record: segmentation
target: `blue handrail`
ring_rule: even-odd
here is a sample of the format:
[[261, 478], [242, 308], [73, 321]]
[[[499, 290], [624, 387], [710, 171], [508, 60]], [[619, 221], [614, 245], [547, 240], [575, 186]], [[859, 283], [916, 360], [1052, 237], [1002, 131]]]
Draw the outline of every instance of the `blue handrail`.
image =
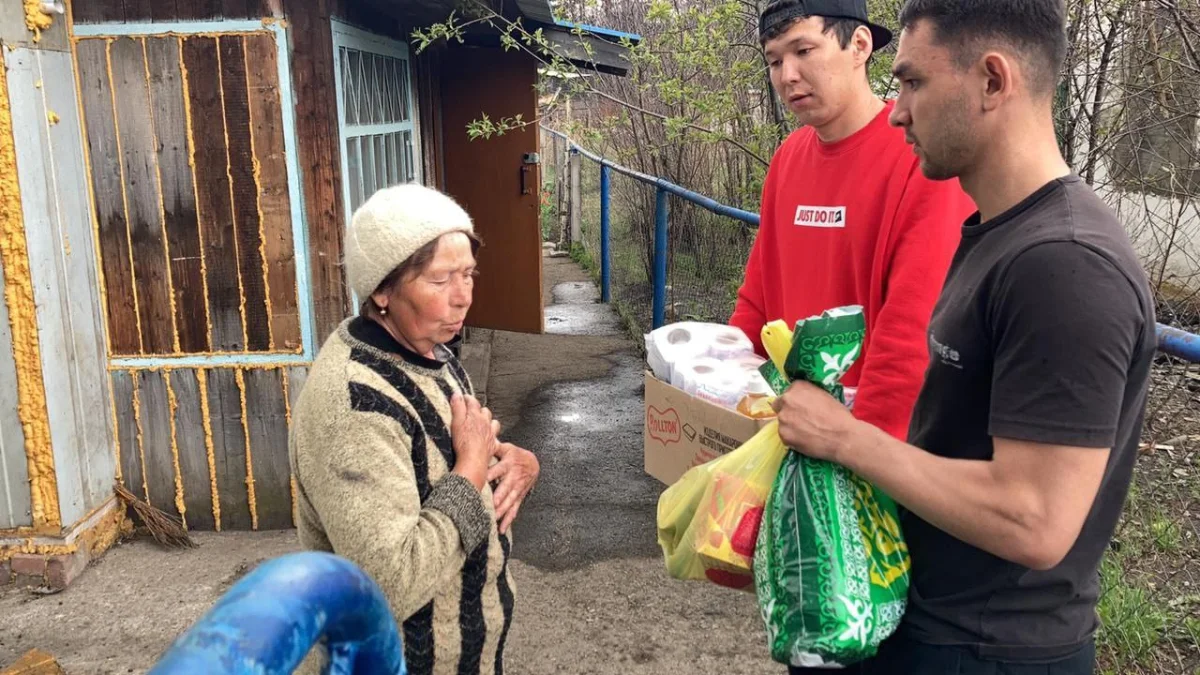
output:
[[[760, 215], [726, 205], [658, 177], [627, 168], [586, 150], [577, 144], [568, 135], [543, 125], [544, 130], [567, 141], [570, 152], [587, 157], [601, 166], [602, 258], [602, 298], [606, 303], [611, 296], [609, 273], [609, 201], [608, 170], [613, 170], [656, 188], [655, 234], [654, 249], [652, 327], [657, 328], [665, 324], [667, 261], [667, 238], [669, 221], [667, 192], [720, 215], [726, 216], [755, 227], [760, 226]], [[1157, 327], [1158, 349], [1164, 353], [1195, 363], [1200, 363], [1200, 336], [1159, 323]]]
[[305, 552], [287, 555], [265, 562], [231, 588], [191, 629], [177, 639], [149, 673], [153, 675], [271, 675], [292, 673], [320, 638], [326, 639], [330, 657], [328, 673], [406, 675], [401, 638], [387, 603], [379, 587], [360, 568], [346, 559], [327, 553]]

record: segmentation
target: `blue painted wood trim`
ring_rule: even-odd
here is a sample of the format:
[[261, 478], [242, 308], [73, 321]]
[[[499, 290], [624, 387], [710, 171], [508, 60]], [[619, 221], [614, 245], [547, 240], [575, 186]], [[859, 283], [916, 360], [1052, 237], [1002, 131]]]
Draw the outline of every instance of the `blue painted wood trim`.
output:
[[273, 22], [265, 23], [261, 21], [235, 20], [217, 20], [169, 23], [117, 23], [73, 24], [73, 34], [77, 37], [95, 37], [179, 34], [187, 35], [219, 33], [252, 32], [279, 29], [278, 23]]
[[305, 354], [259, 353], [261, 354], [220, 354], [167, 357], [133, 357], [111, 358], [109, 366], [110, 370], [121, 370], [181, 368], [271, 366], [308, 365], [313, 361]]
[[308, 362], [314, 358], [317, 347], [315, 340], [316, 327], [312, 305], [311, 260], [305, 204], [302, 187], [302, 176], [299, 164], [299, 150], [296, 131], [295, 106], [293, 98], [293, 82], [291, 74], [287, 32], [279, 23], [271, 23], [266, 26], [275, 34], [280, 96], [287, 165], [293, 236], [294, 256], [297, 262], [296, 271], [297, 302], [302, 341], [303, 354]]

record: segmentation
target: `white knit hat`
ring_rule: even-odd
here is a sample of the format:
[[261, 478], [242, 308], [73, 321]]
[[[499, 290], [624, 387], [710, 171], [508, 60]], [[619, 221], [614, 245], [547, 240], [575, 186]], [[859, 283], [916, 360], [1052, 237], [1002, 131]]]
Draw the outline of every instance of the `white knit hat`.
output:
[[359, 301], [365, 301], [388, 275], [426, 244], [449, 232], [473, 232], [473, 224], [468, 214], [450, 197], [436, 190], [417, 184], [405, 184], [382, 189], [374, 193], [354, 214], [345, 239], [345, 266], [348, 280]]

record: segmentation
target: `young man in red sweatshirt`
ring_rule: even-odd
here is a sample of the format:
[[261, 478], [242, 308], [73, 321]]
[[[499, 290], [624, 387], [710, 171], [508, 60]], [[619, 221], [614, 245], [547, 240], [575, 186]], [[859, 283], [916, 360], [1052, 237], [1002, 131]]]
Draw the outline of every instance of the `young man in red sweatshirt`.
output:
[[774, 90], [804, 126], [790, 135], [774, 156], [766, 178], [761, 207], [761, 223], [730, 324], [744, 330], [762, 354], [760, 331], [767, 322], [783, 318], [788, 324], [837, 306], [862, 305], [868, 328], [863, 355], [842, 381], [855, 388], [854, 415], [903, 440], [907, 436], [909, 420], [929, 359], [925, 330], [959, 239], [958, 226], [976, 208], [956, 181], [934, 182], [924, 177], [902, 131], [887, 123], [893, 104], [874, 95], [866, 75], [869, 56], [892, 39], [889, 31], [868, 21], [865, 0], [776, 0], [760, 16], [760, 34]]

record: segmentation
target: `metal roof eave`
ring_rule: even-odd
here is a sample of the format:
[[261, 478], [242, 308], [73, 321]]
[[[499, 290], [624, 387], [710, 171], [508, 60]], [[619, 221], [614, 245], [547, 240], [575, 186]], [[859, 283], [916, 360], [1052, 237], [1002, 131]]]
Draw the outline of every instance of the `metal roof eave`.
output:
[[529, 27], [533, 30], [542, 28], [545, 39], [556, 49], [557, 53], [578, 67], [610, 74], [623, 76], [627, 74], [630, 66], [627, 45], [638, 37], [609, 30], [610, 35], [620, 35], [623, 40], [629, 40], [624, 43], [604, 38], [582, 26], [577, 26], [564, 22], [557, 22], [553, 25], [541, 25], [533, 24]]

